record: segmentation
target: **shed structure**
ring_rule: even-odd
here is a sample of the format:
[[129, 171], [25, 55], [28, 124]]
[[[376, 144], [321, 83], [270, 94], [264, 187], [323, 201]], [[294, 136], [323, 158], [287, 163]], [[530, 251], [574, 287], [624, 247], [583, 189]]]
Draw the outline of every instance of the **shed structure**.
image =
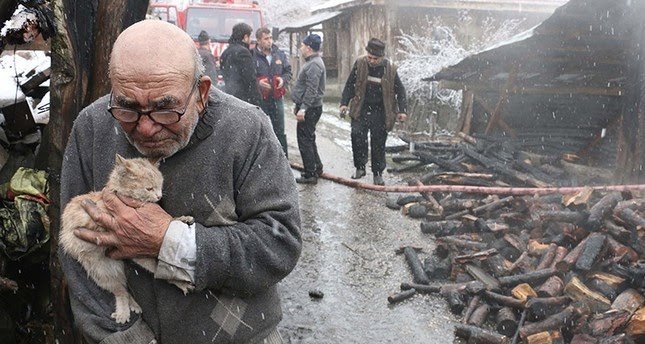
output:
[[614, 169], [617, 183], [641, 183], [645, 181], [643, 170], [645, 158], [645, 118], [643, 106], [645, 99], [645, 67], [643, 63], [645, 54], [645, 26], [640, 18], [645, 14], [645, 5], [642, 1], [619, 0], [571, 0], [542, 23], [510, 40], [475, 55], [469, 56], [455, 65], [446, 68], [427, 80], [440, 82], [440, 87], [464, 90], [459, 130], [468, 134], [515, 142], [525, 148], [540, 154], [561, 156], [590, 165]]

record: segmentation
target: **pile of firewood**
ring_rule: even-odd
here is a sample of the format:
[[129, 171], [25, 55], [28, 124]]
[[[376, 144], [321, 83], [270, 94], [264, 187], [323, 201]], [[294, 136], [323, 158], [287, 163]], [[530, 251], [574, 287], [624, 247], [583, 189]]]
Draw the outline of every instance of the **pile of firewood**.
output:
[[631, 194], [615, 192], [599, 195], [589, 190], [572, 195], [485, 197], [453, 193], [439, 200], [429, 197], [408, 195], [389, 200], [388, 207], [401, 208], [408, 214], [415, 212], [425, 220], [421, 223], [421, 231], [436, 238], [436, 249], [421, 263], [419, 248], [403, 247], [398, 251], [404, 254], [413, 274], [413, 283], [402, 283], [400, 292], [387, 298], [392, 303], [406, 299], [418, 293], [438, 293], [446, 299], [451, 312], [462, 316], [462, 323], [455, 326], [455, 334], [471, 343], [577, 343], [629, 343], [645, 341], [645, 247], [645, 199], [633, 198]]

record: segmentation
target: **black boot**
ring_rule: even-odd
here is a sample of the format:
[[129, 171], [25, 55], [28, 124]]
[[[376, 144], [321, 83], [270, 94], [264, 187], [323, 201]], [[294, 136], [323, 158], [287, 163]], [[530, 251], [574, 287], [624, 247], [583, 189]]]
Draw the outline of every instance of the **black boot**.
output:
[[384, 181], [382, 177], [381, 173], [374, 173], [373, 179], [374, 183], [374, 185], [385, 185]]
[[314, 175], [315, 176], [310, 176], [308, 177], [304, 175], [300, 175], [302, 176], [298, 178], [296, 178], [296, 182], [302, 184], [317, 184], [317, 180], [318, 178]]
[[364, 167], [362, 168], [357, 168], [355, 172], [351, 177], [353, 179], [359, 179], [365, 176], [366, 174], [365, 168]]

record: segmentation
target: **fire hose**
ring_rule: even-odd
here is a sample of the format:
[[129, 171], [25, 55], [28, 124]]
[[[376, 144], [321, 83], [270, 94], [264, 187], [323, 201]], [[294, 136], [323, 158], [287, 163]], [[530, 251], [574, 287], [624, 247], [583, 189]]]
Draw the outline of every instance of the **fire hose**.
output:
[[[645, 184], [617, 185], [588, 186], [582, 187], [543, 187], [539, 188], [533, 187], [492, 187], [461, 185], [429, 185], [417, 186], [391, 185], [381, 186], [363, 182], [334, 175], [324, 172], [319, 178], [330, 180], [350, 187], [383, 192], [413, 193], [418, 192], [455, 192], [504, 195], [541, 195], [554, 193], [569, 194], [591, 189], [595, 191], [645, 191]], [[291, 167], [300, 171], [304, 170], [303, 166], [297, 163], [291, 162]]]

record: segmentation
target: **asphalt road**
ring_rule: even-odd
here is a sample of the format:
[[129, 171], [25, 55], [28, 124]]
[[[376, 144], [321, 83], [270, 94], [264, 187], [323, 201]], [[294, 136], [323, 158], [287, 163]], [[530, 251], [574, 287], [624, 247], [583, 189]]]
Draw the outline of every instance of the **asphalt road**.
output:
[[[398, 304], [389, 305], [387, 296], [398, 291], [401, 282], [412, 281], [404, 256], [395, 254], [395, 249], [403, 245], [412, 244], [423, 248], [422, 259], [433, 250], [433, 240], [420, 232], [419, 221], [410, 219], [398, 212], [384, 207], [387, 194], [350, 188], [321, 178], [317, 185], [299, 185], [302, 222], [303, 252], [296, 268], [279, 286], [282, 297], [284, 318], [280, 325], [280, 331], [286, 343], [453, 343], [452, 324], [457, 319], [448, 311], [445, 301], [437, 296], [419, 295]], [[336, 105], [327, 105], [317, 130], [318, 149], [326, 172], [347, 177], [353, 173], [348, 123], [338, 119]], [[295, 136], [296, 123], [289, 106], [286, 110], [286, 127], [289, 144], [289, 157], [291, 161], [301, 163]], [[401, 183], [400, 177], [386, 173], [384, 177], [387, 184]], [[309, 296], [310, 291], [320, 291], [325, 295], [318, 299]], [[373, 176], [367, 167], [368, 173], [364, 181], [371, 182]], [[294, 170], [294, 177], [300, 173]]]

